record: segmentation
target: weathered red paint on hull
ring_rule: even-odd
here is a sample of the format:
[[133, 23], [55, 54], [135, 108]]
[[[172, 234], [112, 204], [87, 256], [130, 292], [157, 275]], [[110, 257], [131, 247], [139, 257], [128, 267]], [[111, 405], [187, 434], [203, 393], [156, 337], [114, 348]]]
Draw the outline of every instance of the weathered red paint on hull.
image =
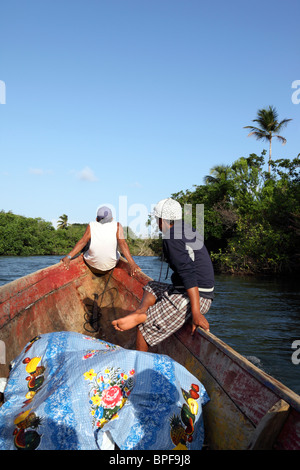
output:
[[196, 341], [191, 335], [191, 325], [187, 325], [176, 333], [176, 337], [185, 345], [193, 356], [197, 357], [214, 378], [216, 382], [222, 386], [222, 390], [226, 393], [245, 417], [257, 427], [273, 406], [282, 399], [289, 405], [289, 413], [283, 426], [273, 445], [274, 449], [300, 450], [300, 397], [277, 380], [257, 368], [234, 350], [210, 333], [201, 331]]
[[0, 328], [8, 321], [11, 320], [22, 311], [37, 300], [67, 284], [87, 274], [87, 268], [83, 262], [72, 262], [69, 270], [65, 269], [62, 263], [57, 266], [47, 268], [20, 279], [2, 287], [0, 291], [0, 303], [1, 307]]
[[[215, 449], [235, 449], [264, 448], [267, 435], [270, 447], [278, 449], [300, 449], [300, 397], [268, 375], [259, 370], [227, 345], [211, 334], [200, 330], [192, 338], [191, 327], [188, 323], [174, 335], [152, 350], [172, 357], [181, 363], [202, 381], [210, 396], [211, 400], [204, 410], [205, 425], [209, 448]], [[103, 339], [130, 348], [134, 347], [135, 337], [135, 330], [124, 333], [116, 332], [112, 326], [111, 321], [135, 309], [143, 295], [143, 287], [150, 279], [141, 272], [134, 277], [128, 276], [127, 263], [122, 260], [110, 275], [100, 276], [93, 275], [80, 257], [71, 262], [70, 269], [66, 270], [62, 263], [32, 274], [0, 288], [0, 339], [5, 341], [7, 349], [7, 361], [11, 361], [34, 336], [48, 332], [65, 330], [85, 333], [85, 318], [90, 308], [101, 308], [101, 332]], [[286, 414], [281, 413], [280, 427], [276, 435], [272, 435], [273, 424], [265, 426], [270, 416], [278, 424], [277, 414], [272, 411], [283, 401]], [[100, 333], [93, 333], [99, 337]]]
[[248, 361], [227, 345], [210, 333], [203, 332], [198, 336], [196, 342], [190, 334], [190, 325], [185, 328], [180, 330], [176, 335], [188, 348], [194, 356], [199, 357], [206, 367], [222, 385], [223, 390], [227, 393], [239, 408], [251, 421], [256, 426], [261, 420], [268, 410], [281, 398], [289, 400], [300, 412], [300, 397], [275, 379], [254, 366]]
[[293, 450], [299, 450], [300, 446], [299, 447], [300, 426], [299, 411], [292, 409], [283, 428], [281, 432], [275, 445], [275, 449], [280, 450], [286, 450], [284, 449]]

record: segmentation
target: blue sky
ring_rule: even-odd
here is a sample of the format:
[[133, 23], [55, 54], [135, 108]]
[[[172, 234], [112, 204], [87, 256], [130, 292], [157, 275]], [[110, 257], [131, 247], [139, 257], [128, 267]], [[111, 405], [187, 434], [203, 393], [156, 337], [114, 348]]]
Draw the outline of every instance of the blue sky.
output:
[[[292, 96], [300, 98], [300, 65], [299, 0], [226, 1], [175, 0], [6, 0], [1, 4], [0, 40], [0, 146], [1, 164], [0, 209], [29, 217], [40, 217], [55, 224], [61, 214], [67, 214], [70, 222], [87, 223], [94, 219], [98, 205], [109, 204], [115, 209], [115, 216], [124, 224], [132, 224], [137, 232], [143, 229], [134, 220], [143, 218], [141, 208], [147, 213], [158, 200], [200, 184], [213, 166], [232, 163], [240, 157], [255, 153], [260, 154], [267, 144], [248, 137], [244, 126], [251, 124], [258, 109], [271, 105], [277, 108], [280, 119], [289, 118], [294, 119], [282, 133], [288, 141], [285, 146], [273, 141], [273, 158], [294, 158], [299, 154], [300, 104], [292, 101]], [[291, 87], [298, 80], [297, 89]]]

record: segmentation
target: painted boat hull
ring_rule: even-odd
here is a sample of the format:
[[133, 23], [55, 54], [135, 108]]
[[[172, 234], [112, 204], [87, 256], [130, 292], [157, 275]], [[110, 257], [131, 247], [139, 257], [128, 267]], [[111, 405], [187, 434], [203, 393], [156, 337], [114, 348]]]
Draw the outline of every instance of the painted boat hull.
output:
[[[175, 334], [150, 351], [168, 355], [183, 365], [203, 383], [210, 397], [210, 401], [204, 408], [206, 442], [209, 449], [237, 450], [250, 449], [272, 449], [285, 450], [300, 449], [300, 397], [282, 384], [256, 367], [227, 345], [212, 334], [199, 329], [192, 338], [190, 324], [187, 324]], [[73, 331], [97, 337], [129, 349], [135, 349], [135, 329], [123, 333], [115, 331], [111, 324], [112, 319], [121, 317], [135, 309], [143, 294], [143, 286], [150, 280], [143, 272], [134, 277], [129, 276], [126, 260], [122, 260], [112, 272], [103, 276], [94, 275], [87, 267], [80, 256], [71, 262], [70, 269], [66, 270], [62, 263], [39, 271], [0, 287], [0, 339], [6, 344], [6, 365], [0, 365], [0, 376], [8, 374], [8, 364], [19, 354], [27, 342], [39, 334], [57, 331]]]

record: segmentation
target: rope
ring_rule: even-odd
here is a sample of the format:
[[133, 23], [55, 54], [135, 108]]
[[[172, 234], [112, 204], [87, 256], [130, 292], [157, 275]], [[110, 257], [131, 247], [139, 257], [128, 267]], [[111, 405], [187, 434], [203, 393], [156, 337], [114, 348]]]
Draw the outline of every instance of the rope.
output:
[[[89, 333], [94, 333], [100, 331], [101, 328], [100, 323], [100, 318], [102, 317], [101, 308], [102, 303], [104, 295], [108, 292], [114, 290], [118, 292], [117, 287], [112, 287], [107, 289], [108, 284], [111, 278], [114, 269], [112, 269], [109, 275], [105, 285], [104, 289], [100, 295], [94, 294], [93, 310], [92, 313], [86, 312], [84, 316], [85, 322], [83, 326], [85, 330]], [[107, 305], [108, 307], [114, 304], [114, 298], [111, 303]], [[100, 302], [98, 306], [97, 301], [100, 296]], [[88, 324], [92, 329], [92, 330], [87, 327]]]

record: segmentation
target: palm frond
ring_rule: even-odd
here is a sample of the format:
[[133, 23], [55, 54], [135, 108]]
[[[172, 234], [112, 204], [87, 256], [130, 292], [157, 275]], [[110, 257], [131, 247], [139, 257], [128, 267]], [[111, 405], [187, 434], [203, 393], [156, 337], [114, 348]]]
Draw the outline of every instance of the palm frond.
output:
[[248, 135], [248, 137], [253, 136], [258, 140], [264, 139], [269, 140], [270, 138], [270, 134], [258, 128], [253, 127], [249, 126], [246, 126], [250, 129], [252, 129], [252, 130]]
[[251, 129], [251, 131], [248, 135], [248, 137], [253, 136], [258, 140], [264, 139], [268, 141], [270, 146], [269, 153], [269, 172], [271, 171], [270, 167], [271, 155], [271, 144], [273, 136], [282, 142], [283, 146], [286, 142], [286, 139], [278, 134], [282, 128], [286, 126], [292, 119], [284, 119], [278, 123], [278, 112], [274, 106], [270, 106], [266, 109], [259, 109], [257, 112], [257, 117], [252, 122], [258, 123], [259, 127], [251, 126], [245, 126], [244, 129]]
[[[258, 123], [259, 125], [258, 127], [252, 126], [245, 126], [244, 129], [252, 129], [248, 136], [254, 136], [258, 140], [262, 139], [271, 140], [274, 133], [279, 133], [280, 129], [286, 126], [292, 119], [285, 119], [278, 123], [278, 113], [275, 107], [269, 105], [269, 109], [259, 109], [257, 112], [257, 118], [252, 121]], [[276, 135], [277, 138], [283, 142], [287, 140], [280, 136]]]
[[274, 137], [275, 137], [282, 142], [282, 145], [285, 145], [287, 141], [285, 138], [279, 135], [274, 135]]
[[279, 123], [277, 123], [276, 133], [278, 131], [282, 128], [287, 126], [288, 122], [292, 121], [292, 119], [285, 119], [283, 120]]

